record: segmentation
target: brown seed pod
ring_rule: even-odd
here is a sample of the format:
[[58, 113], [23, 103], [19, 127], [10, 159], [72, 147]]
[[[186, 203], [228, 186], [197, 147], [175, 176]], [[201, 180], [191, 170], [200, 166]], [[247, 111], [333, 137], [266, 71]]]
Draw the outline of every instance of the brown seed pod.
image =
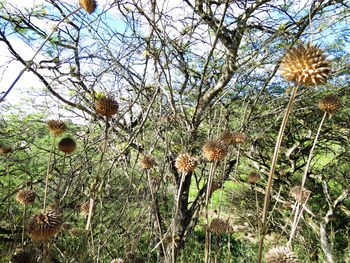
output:
[[106, 96], [96, 101], [95, 106], [97, 112], [103, 116], [109, 117], [116, 114], [117, 113], [119, 108], [118, 104], [114, 99], [114, 98], [110, 96]]
[[280, 65], [282, 73], [282, 77], [289, 81], [301, 84], [307, 86], [315, 86], [324, 83], [327, 79], [331, 69], [329, 60], [327, 60], [323, 50], [320, 49], [316, 46], [312, 46], [309, 42], [306, 46], [300, 44], [288, 51], [282, 56]]
[[36, 213], [29, 219], [28, 224], [28, 229], [29, 233], [33, 240], [46, 240], [52, 237], [53, 236], [60, 230], [62, 223], [61, 215], [54, 210], [47, 210], [45, 211]]
[[176, 168], [184, 172], [188, 172], [193, 171], [196, 167], [198, 163], [197, 159], [194, 157], [193, 157], [187, 153], [182, 153], [184, 154], [181, 154], [176, 158], [175, 165]]
[[145, 155], [140, 161], [141, 166], [146, 169], [152, 168], [155, 164], [155, 160], [152, 156], [148, 155]]
[[[80, 210], [82, 213], [87, 215], [89, 212], [90, 205], [90, 201], [88, 201], [84, 203], [80, 206]], [[95, 202], [92, 210], [94, 212], [96, 208], [96, 204]]]
[[34, 253], [33, 251], [29, 251], [21, 249], [17, 250], [12, 256], [11, 261], [11, 263], [30, 263], [34, 262], [33, 257], [34, 259]]
[[210, 225], [209, 230], [217, 234], [223, 234], [229, 231], [230, 230], [231, 232], [230, 226], [226, 221], [220, 218], [214, 218], [213, 220], [212, 218]]
[[0, 154], [7, 154], [12, 152], [12, 148], [7, 146], [1, 145], [0, 146]]
[[47, 124], [48, 129], [49, 129], [51, 134], [58, 135], [59, 135], [65, 132], [67, 128], [65, 123], [63, 121], [57, 120], [50, 120]]
[[16, 195], [16, 199], [19, 203], [24, 204], [30, 204], [34, 203], [36, 196], [36, 192], [33, 190], [20, 190]]
[[72, 226], [70, 222], [64, 222], [61, 227], [62, 230], [69, 230], [71, 227]]
[[226, 131], [221, 135], [220, 140], [224, 142], [228, 145], [232, 145], [236, 143], [236, 138], [235, 133], [228, 131]]
[[90, 14], [94, 12], [97, 6], [97, 4], [95, 0], [80, 0], [79, 2], [79, 6], [83, 8], [86, 12]]
[[248, 137], [245, 133], [240, 132], [236, 132], [234, 133], [235, 141], [235, 142], [239, 144], [242, 143], [247, 142], [245, 141], [249, 138]]
[[138, 258], [135, 258], [134, 262], [137, 263], [145, 263], [145, 258], [141, 257], [136, 257]]
[[260, 180], [261, 175], [257, 172], [251, 172], [248, 176], [248, 181], [251, 183], [255, 183]]
[[110, 262], [113, 263], [124, 263], [124, 260], [121, 258], [116, 258], [118, 259], [114, 259]]
[[129, 251], [129, 252], [126, 253], [126, 258], [129, 260], [135, 260], [136, 258], [135, 254], [134, 253]]
[[211, 186], [210, 191], [211, 192], [215, 191], [220, 188], [221, 188], [222, 184], [221, 182], [214, 181]]
[[301, 186], [296, 186], [292, 187], [289, 193], [289, 197], [290, 196], [296, 200], [299, 201], [304, 201], [309, 198], [310, 194], [311, 196], [311, 191], [308, 190], [304, 187], [302, 191], [299, 190], [301, 190]]
[[80, 228], [76, 227], [74, 228], [72, 228], [69, 232], [70, 236], [75, 237], [77, 237], [81, 235], [82, 231]]
[[223, 141], [219, 140], [210, 140], [212, 141], [208, 141], [202, 148], [202, 153], [204, 157], [210, 161], [216, 161], [221, 160], [226, 156], [227, 152], [227, 146]]
[[319, 109], [320, 109], [325, 112], [332, 115], [338, 112], [341, 106], [341, 101], [337, 96], [333, 95], [328, 95], [320, 99], [319, 104], [318, 103]]
[[76, 144], [74, 140], [68, 137], [66, 138], [61, 139], [58, 145], [59, 150], [65, 153], [69, 154], [73, 152], [76, 148]]
[[298, 263], [298, 261], [293, 251], [291, 251], [288, 247], [282, 246], [276, 246], [278, 247], [274, 247], [269, 250], [265, 258], [266, 258], [266, 263]]

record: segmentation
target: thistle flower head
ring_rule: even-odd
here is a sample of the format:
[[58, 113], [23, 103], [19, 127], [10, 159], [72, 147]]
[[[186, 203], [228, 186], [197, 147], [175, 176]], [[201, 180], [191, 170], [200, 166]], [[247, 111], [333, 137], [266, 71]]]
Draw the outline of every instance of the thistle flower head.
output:
[[46, 240], [52, 237], [53, 236], [60, 230], [62, 223], [61, 215], [54, 210], [47, 210], [45, 211], [36, 213], [29, 219], [28, 224], [28, 229], [29, 233], [33, 240]]
[[16, 199], [19, 203], [24, 204], [30, 204], [34, 203], [36, 196], [36, 192], [33, 190], [20, 190], [16, 195]]
[[135, 254], [132, 252], [130, 251], [126, 253], [126, 258], [129, 260], [135, 260], [136, 258]]
[[219, 140], [210, 140], [212, 141], [208, 141], [202, 148], [202, 153], [204, 157], [210, 161], [214, 161], [221, 160], [226, 156], [227, 152], [227, 146], [223, 141]]
[[140, 161], [141, 166], [145, 169], [147, 169], [152, 168], [155, 164], [155, 160], [152, 156], [148, 155], [144, 155], [142, 159]]
[[[80, 207], [80, 211], [84, 214], [88, 214], [89, 213], [90, 205], [90, 201], [86, 201], [88, 202], [84, 202]], [[96, 208], [96, 204], [95, 202], [92, 210], [94, 212]]]
[[175, 165], [176, 168], [184, 172], [188, 172], [193, 171], [196, 167], [198, 163], [197, 159], [194, 157], [193, 157], [187, 153], [182, 153], [184, 154], [181, 154], [176, 158]]
[[103, 116], [109, 117], [117, 113], [119, 108], [118, 104], [113, 97], [109, 96], [106, 96], [96, 101], [95, 106], [97, 112]]
[[0, 154], [7, 154], [12, 152], [12, 148], [7, 146], [1, 145], [0, 146]]
[[290, 81], [307, 86], [315, 86], [324, 83], [327, 79], [331, 69], [329, 60], [327, 60], [323, 50], [319, 49], [317, 46], [313, 46], [309, 43], [305, 46], [300, 44], [285, 53], [281, 59], [281, 65], [282, 77], [289, 81]]
[[234, 133], [235, 141], [235, 142], [239, 144], [242, 143], [246, 142], [247, 138], [248, 138], [247, 134], [240, 132], [236, 132]]
[[145, 258], [141, 257], [136, 257], [138, 258], [135, 258], [134, 262], [137, 263], [145, 263]]
[[65, 132], [67, 128], [65, 123], [63, 121], [57, 120], [50, 120], [47, 124], [48, 129], [49, 129], [51, 134], [58, 135], [59, 135]]
[[333, 95], [326, 95], [325, 97], [321, 98], [318, 105], [321, 110], [331, 115], [337, 113], [339, 110], [341, 106], [341, 101], [337, 96]]
[[248, 176], [248, 181], [252, 183], [255, 183], [260, 180], [261, 175], [257, 172], [251, 172]]
[[228, 131], [226, 131], [221, 135], [220, 140], [221, 140], [227, 144], [228, 145], [232, 145], [236, 143], [236, 138], [235, 133]]
[[83, 8], [86, 12], [90, 14], [94, 12], [97, 6], [97, 5], [95, 0], [80, 0], [79, 2], [79, 6]]
[[292, 187], [289, 193], [289, 195], [293, 198], [298, 201], [304, 201], [309, 198], [310, 194], [311, 196], [311, 191], [307, 190], [304, 186], [301, 192], [301, 186], [295, 186], [293, 187]]
[[14, 263], [33, 263], [33, 258], [34, 252], [32, 251], [20, 249], [21, 250], [16, 251], [15, 254], [12, 255], [11, 262]]
[[266, 256], [266, 263], [298, 263], [298, 261], [293, 251], [291, 251], [288, 247], [282, 246], [276, 246], [278, 247], [274, 247], [269, 250]]
[[210, 224], [209, 230], [217, 234], [223, 234], [229, 231], [230, 230], [231, 232], [230, 226], [226, 221], [220, 218], [213, 218]]
[[70, 236], [75, 237], [81, 236], [79, 235], [83, 232], [82, 231], [80, 228], [76, 227], [74, 228], [72, 228], [69, 232]]
[[76, 144], [74, 140], [68, 137], [66, 138], [61, 139], [58, 145], [59, 150], [63, 152], [68, 154], [72, 153], [75, 149], [76, 148]]
[[69, 230], [71, 227], [72, 226], [70, 222], [64, 222], [61, 227], [62, 230]]

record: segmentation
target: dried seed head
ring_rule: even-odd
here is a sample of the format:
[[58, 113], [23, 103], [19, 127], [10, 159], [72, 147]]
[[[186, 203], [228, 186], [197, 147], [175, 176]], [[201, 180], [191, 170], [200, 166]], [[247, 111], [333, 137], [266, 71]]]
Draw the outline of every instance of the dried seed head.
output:
[[135, 258], [134, 262], [137, 263], [145, 263], [145, 258], [141, 257], [136, 257], [138, 258]]
[[129, 260], [135, 260], [136, 258], [135, 254], [134, 253], [129, 251], [129, 252], [126, 253], [126, 258]]
[[300, 44], [285, 53], [281, 59], [281, 65], [282, 77], [289, 81], [290, 81], [308, 86], [315, 86], [324, 83], [327, 79], [331, 69], [330, 63], [326, 58], [323, 51], [316, 46], [312, 46], [309, 42], [306, 46]]
[[213, 218], [210, 224], [209, 230], [217, 234], [223, 234], [227, 232], [232, 229], [230, 229], [230, 225], [224, 220], [220, 218]]
[[311, 191], [308, 190], [304, 187], [302, 191], [301, 190], [301, 186], [296, 186], [292, 187], [289, 193], [289, 195], [293, 198], [298, 201], [304, 201], [309, 198], [310, 194], [311, 196]]
[[248, 137], [245, 133], [238, 132], [234, 132], [236, 133], [233, 133], [235, 138], [235, 142], [239, 144], [242, 143], [246, 142], [246, 141]]
[[146, 169], [152, 168], [155, 164], [155, 160], [152, 156], [148, 155], [145, 155], [140, 161], [142, 167]]
[[266, 256], [266, 263], [298, 263], [298, 261], [293, 251], [291, 251], [288, 247], [280, 246], [276, 246], [278, 247], [273, 247], [273, 248], [269, 250]]
[[[80, 206], [80, 211], [84, 214], [88, 214], [89, 212], [90, 205], [90, 201], [88, 201], [84, 203]], [[96, 204], [95, 202], [92, 210], [94, 212], [96, 208]]]
[[197, 159], [194, 157], [193, 157], [187, 153], [183, 153], [176, 158], [175, 165], [176, 168], [184, 172], [188, 172], [193, 171], [196, 167], [198, 163]]
[[318, 105], [321, 110], [329, 114], [334, 114], [338, 112], [341, 106], [341, 101], [337, 96], [333, 95], [328, 95], [322, 98], [321, 98]]
[[259, 173], [257, 172], [251, 172], [248, 176], [248, 181], [252, 183], [255, 183], [260, 180], [260, 176], [261, 177]]
[[65, 132], [67, 127], [66, 128], [66, 124], [62, 121], [58, 120], [50, 120], [47, 124], [48, 129], [49, 129], [51, 134], [58, 135], [59, 135]]
[[12, 148], [7, 146], [1, 145], [0, 146], [0, 154], [7, 154], [12, 152]]
[[117, 258], [119, 259], [114, 259], [110, 262], [113, 263], [124, 263], [124, 260], [121, 258]]
[[79, 6], [83, 8], [86, 12], [90, 14], [94, 12], [97, 6], [97, 5], [95, 0], [80, 0], [79, 2]]
[[221, 135], [220, 140], [224, 141], [227, 145], [231, 145], [235, 144], [236, 140], [236, 138], [235, 133], [228, 131], [226, 131]]
[[329, 216], [328, 214], [328, 220], [331, 221], [335, 221], [336, 220], [336, 216], [334, 214], [330, 214]]
[[60, 230], [62, 223], [61, 215], [54, 210], [47, 210], [45, 211], [36, 213], [29, 219], [28, 224], [28, 230], [33, 240], [46, 240], [52, 237], [53, 236]]
[[96, 101], [95, 106], [96, 109], [98, 113], [104, 116], [109, 117], [117, 113], [119, 108], [118, 104], [114, 99], [114, 98], [110, 96], [106, 96]]
[[65, 138], [61, 139], [58, 145], [60, 151], [61, 151], [68, 154], [72, 153], [75, 149], [76, 148], [76, 144], [74, 140], [70, 138], [66, 137], [68, 138]]
[[36, 196], [36, 192], [33, 190], [20, 190], [16, 195], [16, 199], [19, 203], [24, 204], [30, 204], [34, 203]]
[[82, 231], [80, 228], [76, 227], [74, 228], [72, 228], [69, 232], [70, 236], [75, 237], [81, 236], [79, 235], [83, 232]]
[[222, 185], [222, 183], [220, 182], [214, 181], [211, 186], [210, 191], [211, 192], [215, 191], [221, 187]]
[[70, 222], [64, 222], [61, 227], [62, 230], [69, 230], [71, 227], [72, 226]]
[[12, 256], [11, 261], [13, 263], [31, 263], [35, 261], [33, 259], [34, 253], [33, 251], [28, 251], [21, 249], [17, 251], [16, 251], [14, 255]]
[[219, 140], [211, 140], [213, 141], [208, 141], [202, 148], [202, 153], [204, 157], [210, 161], [214, 161], [221, 160], [226, 156], [227, 152], [227, 146], [223, 141]]

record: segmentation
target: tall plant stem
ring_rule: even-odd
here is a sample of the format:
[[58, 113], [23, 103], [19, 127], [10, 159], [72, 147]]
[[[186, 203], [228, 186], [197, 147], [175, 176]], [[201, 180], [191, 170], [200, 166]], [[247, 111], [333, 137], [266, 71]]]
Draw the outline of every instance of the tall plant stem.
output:
[[7, 216], [8, 218], [11, 231], [12, 235], [13, 233], [13, 229], [11, 217], [10, 213], [11, 199], [10, 194], [11, 196], [11, 184], [9, 168], [8, 159], [8, 154], [5, 154], [6, 171], [8, 179], [8, 191], [7, 196], [8, 200], [7, 209]]
[[44, 201], [43, 208], [45, 211], [46, 207], [47, 191], [48, 187], [48, 183], [50, 170], [50, 166], [52, 154], [56, 138], [56, 135], [53, 135], [53, 138], [50, 151], [49, 156], [47, 167], [47, 171], [46, 178], [45, 186]]
[[49, 35], [48, 35], [36, 51], [32, 58], [28, 61], [26, 65], [21, 71], [17, 77], [5, 93], [0, 99], [0, 103], [3, 101], [24, 73], [33, 63], [34, 58], [35, 58], [45, 44], [50, 38], [54, 32], [58, 29], [59, 25], [64, 21], [70, 16], [77, 12], [77, 11], [81, 9], [81, 7], [78, 8], [60, 20], [53, 28]]
[[91, 222], [92, 213], [95, 200], [95, 192], [97, 187], [98, 187], [100, 180], [100, 179], [99, 175], [102, 168], [102, 164], [105, 152], [107, 147], [108, 135], [109, 124], [108, 121], [108, 117], [106, 117], [106, 122], [104, 138], [103, 146], [99, 162], [99, 164], [95, 177], [95, 182], [91, 190], [89, 207], [89, 211], [86, 225], [85, 230], [88, 231], [90, 226]]
[[23, 223], [22, 236], [22, 245], [24, 245], [24, 241], [25, 227], [26, 213], [26, 203], [24, 203], [23, 219]]
[[265, 193], [264, 205], [262, 213], [261, 231], [259, 234], [259, 244], [258, 259], [258, 263], [262, 263], [262, 255], [263, 245], [265, 234], [266, 221], [267, 217], [269, 201], [270, 197], [271, 190], [273, 178], [278, 157], [278, 155], [282, 140], [287, 121], [295, 98], [298, 87], [298, 83], [297, 83], [294, 88], [292, 93], [284, 115], [276, 142], [274, 153], [272, 160], [271, 167], [269, 174], [268, 180]]
[[[319, 134], [320, 136], [321, 129], [325, 120], [327, 114], [325, 111], [317, 131], [312, 147], [311, 147], [307, 162], [302, 179], [302, 181], [300, 189], [300, 195], [302, 198], [302, 195], [307, 176], [311, 163], [311, 162], [313, 155], [314, 150], [318, 140]], [[288, 246], [290, 246], [296, 230], [299, 220], [300, 216], [298, 215], [302, 213], [302, 212], [299, 213], [300, 206], [299, 201], [296, 208], [296, 213], [295, 213], [290, 236], [288, 243]]]
[[206, 224], [207, 226], [205, 236], [205, 263], [208, 263], [209, 261], [210, 256], [209, 253], [210, 244], [209, 239], [210, 232], [209, 231], [209, 223], [208, 206], [210, 194], [211, 187], [217, 163], [217, 161], [213, 161], [211, 164], [208, 181], [207, 186], [206, 198], [205, 203], [205, 208]]
[[66, 157], [67, 153], [64, 153], [63, 164], [61, 171], [61, 172], [57, 188], [56, 195], [56, 204], [58, 207], [60, 200], [60, 188], [64, 172], [66, 160]]

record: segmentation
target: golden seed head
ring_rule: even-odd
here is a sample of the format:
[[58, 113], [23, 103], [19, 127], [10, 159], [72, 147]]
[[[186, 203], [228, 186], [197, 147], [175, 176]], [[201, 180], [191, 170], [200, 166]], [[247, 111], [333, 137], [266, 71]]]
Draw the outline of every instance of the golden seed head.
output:
[[321, 110], [329, 114], [334, 114], [338, 112], [341, 106], [341, 101], [337, 96], [333, 95], [328, 95], [322, 98], [321, 98], [318, 105]]
[[110, 262], [113, 263], [124, 263], [124, 260], [121, 258], [117, 258], [119, 259], [114, 259]]
[[217, 234], [223, 234], [227, 232], [233, 230], [229, 227], [231, 226], [224, 220], [220, 218], [213, 218], [210, 224], [209, 230]]
[[56, 211], [54, 210], [44, 210], [46, 211], [36, 213], [29, 219], [28, 224], [28, 230], [33, 240], [46, 240], [52, 237], [53, 236], [60, 230], [62, 223], [61, 215]]
[[220, 140], [224, 141], [227, 145], [231, 145], [235, 144], [236, 140], [236, 138], [235, 133], [228, 131], [226, 131], [221, 135]]
[[266, 256], [266, 263], [298, 263], [298, 261], [293, 251], [291, 251], [288, 247], [282, 246], [276, 246], [278, 247], [274, 247], [269, 250]]
[[260, 180], [261, 175], [257, 172], [251, 172], [248, 176], [248, 181], [252, 183], [255, 183]]
[[[89, 212], [90, 205], [90, 201], [88, 201], [84, 203], [80, 206], [80, 211], [84, 214], [88, 214]], [[95, 202], [92, 210], [94, 212], [96, 207], [96, 203]]]
[[175, 165], [176, 168], [184, 172], [189, 172], [193, 171], [196, 167], [198, 163], [197, 159], [194, 157], [193, 157], [187, 153], [182, 153], [184, 154], [181, 154], [176, 158]]
[[145, 155], [140, 161], [141, 166], [146, 169], [152, 168], [155, 164], [155, 160], [152, 156], [148, 155]]
[[7, 146], [1, 145], [0, 146], [0, 154], [7, 154], [12, 152], [12, 148]]
[[281, 59], [281, 72], [282, 77], [289, 81], [301, 84], [307, 86], [315, 86], [324, 83], [327, 79], [331, 69], [329, 60], [327, 60], [323, 50], [319, 49], [317, 46], [313, 46], [309, 43], [305, 46], [300, 44], [285, 53]]
[[66, 124], [62, 121], [58, 120], [50, 120], [47, 124], [48, 129], [49, 129], [51, 134], [58, 135], [59, 135], [65, 132], [67, 127], [66, 128]]
[[226, 156], [227, 152], [227, 146], [223, 141], [219, 140], [210, 140], [212, 141], [208, 141], [202, 148], [202, 153], [204, 157], [210, 161], [214, 161], [221, 160]]
[[110, 96], [106, 96], [96, 101], [95, 106], [97, 112], [103, 116], [109, 117], [117, 113], [119, 108], [118, 104], [114, 99], [114, 98]]
[[72, 226], [70, 222], [64, 222], [61, 227], [63, 231], [64, 230], [69, 230], [71, 227]]
[[15, 252], [16, 253], [12, 255], [11, 262], [14, 263], [31, 263], [33, 262], [33, 258], [34, 252], [32, 251], [28, 251], [21, 249], [20, 250]]
[[36, 196], [36, 192], [33, 190], [20, 190], [16, 195], [16, 199], [19, 203], [24, 204], [30, 204], [34, 203]]
[[135, 260], [136, 258], [135, 254], [132, 252], [127, 252], [126, 254], [126, 258], [129, 260]]
[[141, 257], [136, 257], [138, 258], [135, 258], [134, 262], [137, 263], [145, 263], [145, 258]]
[[90, 14], [94, 12], [97, 6], [97, 5], [95, 0], [80, 0], [79, 2], [79, 6], [83, 8], [86, 12]]
[[308, 190], [304, 187], [302, 191], [301, 190], [301, 186], [295, 186], [293, 187], [292, 187], [289, 193], [289, 197], [290, 196], [296, 200], [299, 201], [304, 201], [309, 198], [310, 194], [311, 196], [311, 191]]
[[66, 138], [61, 139], [58, 145], [59, 150], [63, 152], [68, 154], [72, 153], [75, 149], [76, 148], [76, 144], [74, 140], [68, 137]]
[[79, 235], [83, 232], [82, 231], [80, 228], [76, 227], [74, 228], [72, 228], [69, 232], [70, 236], [75, 237], [81, 236]]

